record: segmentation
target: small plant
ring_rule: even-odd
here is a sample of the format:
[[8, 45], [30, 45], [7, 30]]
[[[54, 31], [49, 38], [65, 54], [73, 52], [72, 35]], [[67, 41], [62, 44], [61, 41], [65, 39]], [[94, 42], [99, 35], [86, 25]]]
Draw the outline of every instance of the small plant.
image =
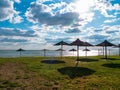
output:
[[58, 90], [58, 87], [53, 87], [52, 90]]
[[55, 85], [59, 85], [59, 81], [56, 81], [55, 79], [54, 83]]
[[9, 84], [10, 87], [18, 87], [20, 85], [18, 83], [14, 82], [15, 83], [11, 82]]
[[75, 84], [79, 84], [81, 81], [80, 80], [76, 80], [75, 83]]
[[22, 76], [18, 75], [17, 74], [16, 79], [20, 79], [21, 77]]
[[9, 84], [9, 81], [7, 80], [3, 80], [2, 84]]
[[7, 80], [3, 80], [2, 85], [1, 83], [0, 88], [9, 87], [18, 87], [19, 85], [19, 84], [15, 82], [11, 82]]
[[7, 87], [4, 85], [0, 85], [0, 89], [1, 88]]
[[25, 79], [29, 79], [29, 77], [30, 76], [26, 75], [22, 78]]
[[45, 81], [44, 86], [52, 86], [52, 83], [48, 82], [46, 82]]

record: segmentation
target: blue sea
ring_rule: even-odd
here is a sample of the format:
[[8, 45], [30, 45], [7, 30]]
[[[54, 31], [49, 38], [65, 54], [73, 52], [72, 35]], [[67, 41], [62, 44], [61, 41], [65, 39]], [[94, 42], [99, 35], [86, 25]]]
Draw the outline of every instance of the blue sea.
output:
[[[25, 50], [27, 51], [22, 51], [21, 54], [21, 56], [25, 57], [29, 57], [33, 56], [37, 57], [35, 56], [44, 56], [44, 51], [40, 50]], [[20, 52], [19, 52], [15, 50], [0, 50], [0, 57], [19, 57], [20, 56]], [[60, 56], [60, 51], [54, 51], [52, 50], [50, 51], [51, 50], [45, 52], [45, 56], [52, 57]], [[98, 50], [92, 50], [87, 52], [87, 56], [93, 56], [102, 55], [103, 54], [102, 51], [98, 53]], [[76, 56], [77, 54], [77, 52], [64, 51], [63, 54], [63, 56]], [[116, 49], [114, 51], [113, 49], [110, 53], [108, 50], [108, 55], [118, 55], [118, 50]], [[79, 55], [81, 56], [85, 56], [85, 51], [79, 50]]]

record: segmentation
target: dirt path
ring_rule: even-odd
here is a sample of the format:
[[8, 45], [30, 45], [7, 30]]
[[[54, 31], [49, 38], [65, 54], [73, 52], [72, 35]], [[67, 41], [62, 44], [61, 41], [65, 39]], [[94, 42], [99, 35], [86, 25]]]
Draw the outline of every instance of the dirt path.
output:
[[47, 88], [43, 86], [43, 84], [46, 80], [40, 77], [36, 72], [32, 72], [24, 69], [27, 69], [25, 68], [26, 66], [21, 63], [17, 63], [10, 62], [0, 65], [0, 90], [52, 90], [54, 89]]

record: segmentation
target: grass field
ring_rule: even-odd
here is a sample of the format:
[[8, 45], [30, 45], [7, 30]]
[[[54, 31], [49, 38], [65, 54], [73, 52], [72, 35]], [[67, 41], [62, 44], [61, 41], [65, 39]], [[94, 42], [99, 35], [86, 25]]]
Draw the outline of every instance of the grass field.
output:
[[54, 57], [55, 61], [51, 60], [51, 58], [37, 57], [27, 57], [7, 58], [0, 58], [0, 90], [120, 90], [120, 57], [118, 56], [109, 56], [108, 60], [105, 60], [100, 57], [102, 56], [95, 56], [93, 57], [88, 57], [88, 59], [81, 57], [80, 56], [81, 60], [79, 63], [78, 67], [75, 67], [75, 57], [64, 57], [61, 61], [59, 57], [55, 58]]

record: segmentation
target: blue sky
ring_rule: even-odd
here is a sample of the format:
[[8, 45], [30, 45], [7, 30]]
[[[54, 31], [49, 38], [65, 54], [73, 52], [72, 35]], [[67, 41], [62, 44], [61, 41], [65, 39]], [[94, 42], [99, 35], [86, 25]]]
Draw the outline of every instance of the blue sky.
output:
[[71, 42], [78, 38], [84, 41], [90, 42], [92, 44], [96, 44], [106, 39], [111, 42], [115, 44], [119, 44], [120, 42], [120, 0], [1, 0], [0, 3], [0, 49], [16, 49], [21, 47], [27, 49], [40, 49], [47, 48], [45, 49], [53, 48], [53, 44], [54, 44], [62, 40], [66, 41], [67, 42]]

